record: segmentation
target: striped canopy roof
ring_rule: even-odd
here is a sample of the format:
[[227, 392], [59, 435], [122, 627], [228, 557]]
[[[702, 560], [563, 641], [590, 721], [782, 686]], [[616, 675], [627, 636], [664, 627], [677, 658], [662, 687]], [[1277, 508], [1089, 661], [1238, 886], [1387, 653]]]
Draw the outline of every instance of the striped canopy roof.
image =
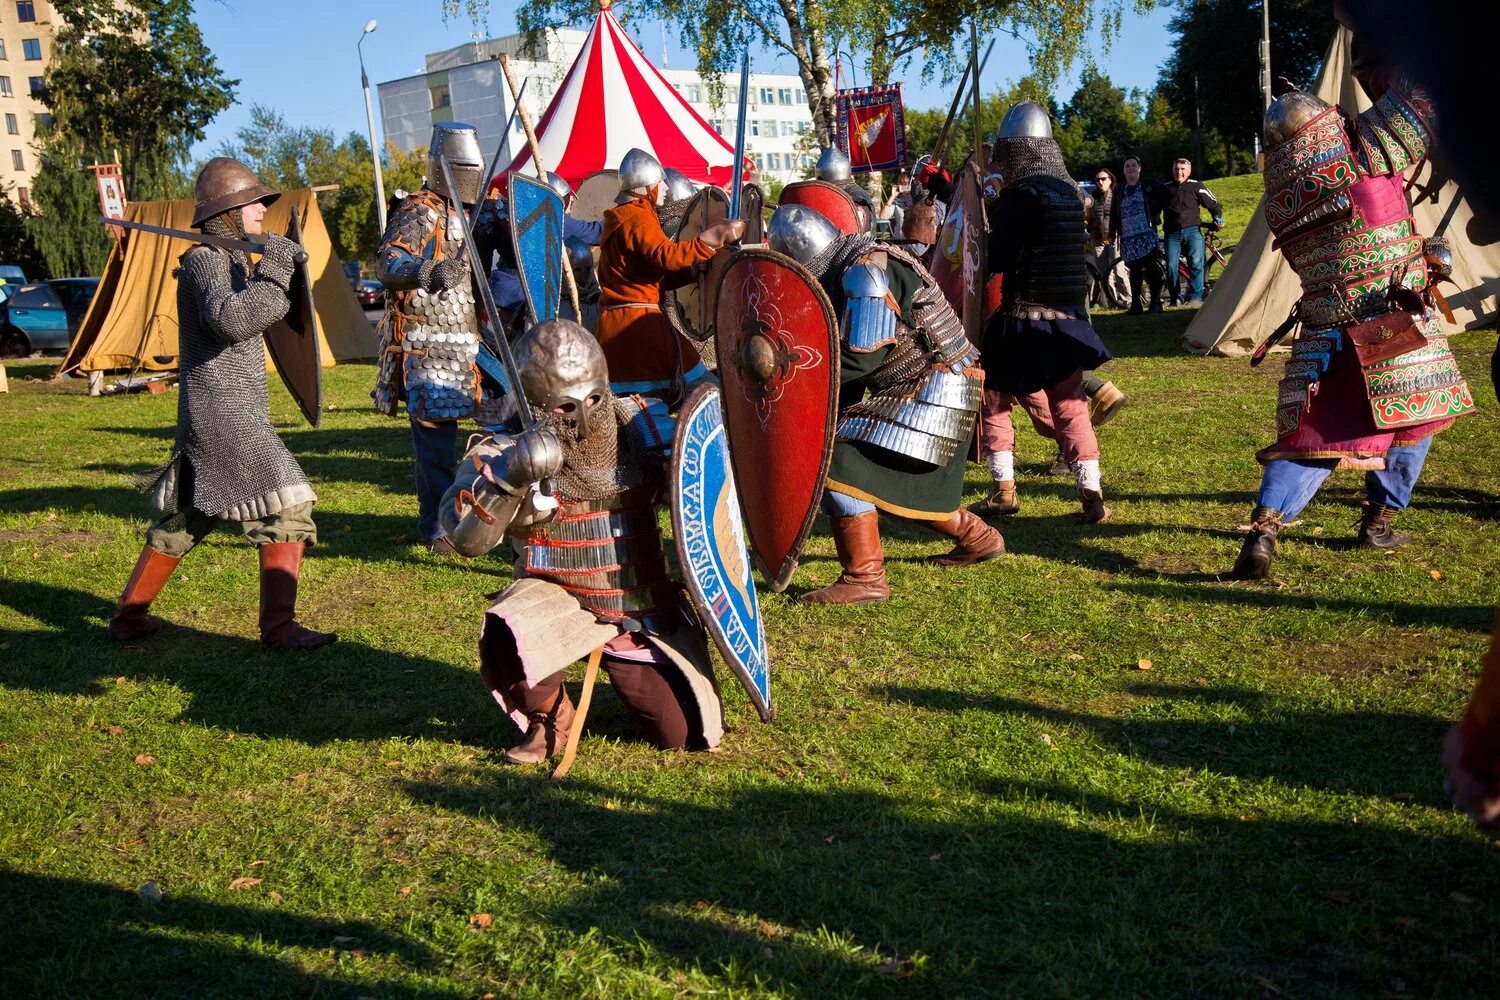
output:
[[[635, 146], [653, 153], [664, 166], [674, 167], [695, 182], [723, 185], [731, 181], [734, 148], [688, 104], [625, 33], [605, 2], [578, 56], [535, 129], [544, 165], [574, 185], [603, 168], [617, 168], [628, 150]], [[527, 168], [532, 158], [528, 144], [507, 168], [506, 173]], [[747, 156], [746, 175], [752, 170]]]

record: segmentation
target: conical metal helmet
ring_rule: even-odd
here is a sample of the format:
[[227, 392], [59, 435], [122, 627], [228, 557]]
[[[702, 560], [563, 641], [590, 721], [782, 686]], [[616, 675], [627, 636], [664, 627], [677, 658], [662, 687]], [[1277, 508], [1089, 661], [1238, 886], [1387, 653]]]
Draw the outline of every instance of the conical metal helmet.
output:
[[996, 143], [1008, 139], [1054, 139], [1051, 119], [1046, 109], [1034, 102], [1024, 101], [1011, 106], [1003, 117], [994, 137]]
[[852, 180], [852, 164], [848, 156], [836, 147], [830, 147], [822, 152], [815, 166], [815, 177], [820, 180], [837, 183]]
[[1263, 117], [1263, 128], [1264, 144], [1267, 149], [1272, 149], [1288, 141], [1310, 121], [1329, 110], [1331, 106], [1314, 95], [1299, 91], [1291, 91], [1275, 99], [1266, 110]]
[[664, 171], [665, 182], [667, 187], [667, 203], [687, 200], [694, 195], [695, 190], [690, 180], [681, 172], [668, 166]]
[[216, 215], [257, 202], [269, 205], [280, 197], [280, 193], [262, 184], [250, 168], [238, 160], [227, 157], [214, 157], [206, 163], [196, 179], [194, 195], [194, 212], [191, 224], [196, 227]]
[[621, 191], [640, 193], [654, 185], [661, 183], [666, 179], [662, 164], [650, 153], [639, 148], [632, 148], [623, 157], [618, 172]]
[[[483, 177], [486, 165], [480, 148], [477, 131], [473, 126], [458, 122], [435, 122], [429, 146], [428, 187], [450, 200], [469, 205], [477, 204], [482, 193]], [[441, 163], [443, 157], [447, 158], [454, 182], [459, 191], [448, 191]]]
[[767, 226], [767, 240], [772, 250], [790, 257], [802, 264], [807, 265], [843, 234], [838, 227], [816, 210], [803, 205], [783, 204], [775, 210]]

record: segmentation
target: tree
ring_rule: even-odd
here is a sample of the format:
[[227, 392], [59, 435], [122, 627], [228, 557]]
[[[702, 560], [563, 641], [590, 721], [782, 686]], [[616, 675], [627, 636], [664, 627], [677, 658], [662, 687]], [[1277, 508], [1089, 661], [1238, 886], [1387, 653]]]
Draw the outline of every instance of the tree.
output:
[[20, 266], [31, 280], [37, 280], [50, 274], [43, 256], [33, 240], [26, 223], [27, 213], [11, 199], [7, 187], [0, 185], [0, 248], [0, 263]]
[[[1260, 92], [1258, 43], [1261, 36], [1262, 6], [1258, 0], [1197, 0], [1184, 4], [1169, 26], [1176, 40], [1171, 55], [1162, 67], [1158, 90], [1181, 121], [1192, 124], [1200, 112], [1206, 152], [1211, 145], [1221, 145], [1223, 158], [1231, 162], [1249, 162], [1247, 153], [1260, 133], [1263, 99]], [[1330, 38], [1337, 26], [1328, 0], [1278, 0], [1270, 5], [1272, 66], [1278, 94], [1294, 87], [1311, 88]]]

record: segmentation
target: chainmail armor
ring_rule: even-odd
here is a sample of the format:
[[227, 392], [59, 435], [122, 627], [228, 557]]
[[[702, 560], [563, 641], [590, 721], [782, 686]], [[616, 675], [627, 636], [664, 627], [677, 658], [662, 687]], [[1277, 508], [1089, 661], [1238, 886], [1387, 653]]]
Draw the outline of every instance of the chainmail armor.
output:
[[630, 433], [619, 433], [637, 411], [634, 406], [610, 393], [590, 414], [587, 438], [581, 442], [577, 440], [576, 418], [551, 412], [535, 412], [538, 420], [557, 434], [563, 446], [564, 467], [555, 478], [556, 487], [564, 497], [584, 501], [595, 501], [650, 484], [654, 478], [645, 451]]

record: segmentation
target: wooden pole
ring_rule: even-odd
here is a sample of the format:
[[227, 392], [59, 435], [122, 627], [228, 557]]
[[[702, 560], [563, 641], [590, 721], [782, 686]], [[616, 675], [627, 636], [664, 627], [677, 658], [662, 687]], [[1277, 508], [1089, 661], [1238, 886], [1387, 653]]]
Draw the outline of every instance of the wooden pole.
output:
[[[514, 100], [516, 113], [522, 123], [527, 139], [538, 179], [546, 182], [546, 172], [533, 126], [522, 102], [522, 94], [512, 71], [508, 54], [502, 53], [499, 57], [501, 67]], [[564, 247], [561, 255], [563, 268], [563, 274], [576, 320], [582, 324], [582, 315], [576, 283], [570, 260]]]

